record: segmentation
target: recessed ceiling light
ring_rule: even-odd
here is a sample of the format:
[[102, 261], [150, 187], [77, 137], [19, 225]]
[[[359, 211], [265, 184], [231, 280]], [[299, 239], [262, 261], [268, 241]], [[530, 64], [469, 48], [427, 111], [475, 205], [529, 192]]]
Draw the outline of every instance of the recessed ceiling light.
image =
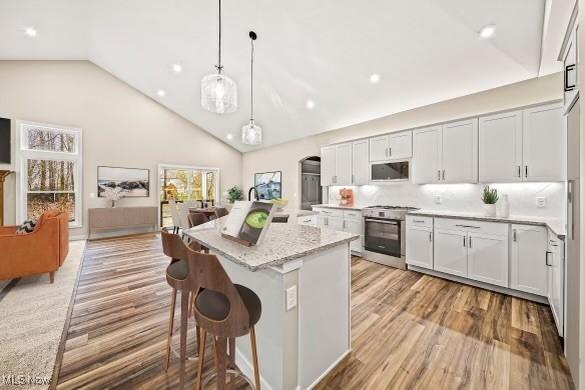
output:
[[25, 35], [27, 35], [29, 37], [36, 37], [38, 32], [37, 31], [35, 28], [31, 27], [26, 27], [24, 33], [25, 31]]
[[158, 89], [160, 90], [156, 90], [158, 91], [156, 92], [159, 97], [164, 97], [166, 95], [166, 91], [161, 89]]
[[230, 133], [229, 132], [226, 136], [226, 137], [228, 140], [232, 140], [233, 139], [233, 135]]
[[490, 25], [483, 27], [480, 31], [479, 36], [483, 39], [487, 39], [492, 37], [495, 33], [496, 28], [492, 25]]
[[315, 102], [312, 100], [307, 100], [306, 103], [306, 108], [309, 109], [314, 109], [315, 107]]
[[177, 63], [178, 64], [173, 64], [172, 68], [175, 73], [181, 73], [183, 70], [182, 65]]
[[379, 74], [375, 73], [371, 75], [370, 75], [369, 79], [370, 83], [375, 84], [379, 83], [381, 79], [381, 76]]

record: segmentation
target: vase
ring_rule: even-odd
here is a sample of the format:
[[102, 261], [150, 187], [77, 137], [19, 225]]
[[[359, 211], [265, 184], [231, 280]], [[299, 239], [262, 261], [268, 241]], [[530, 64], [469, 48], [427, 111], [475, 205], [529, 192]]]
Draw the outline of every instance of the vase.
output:
[[505, 218], [509, 217], [510, 212], [510, 208], [508, 196], [506, 194], [502, 194], [499, 199], [498, 203], [497, 204], [497, 216], [500, 217]]
[[484, 210], [485, 216], [492, 217], [496, 216], [496, 205], [494, 204], [484, 204]]
[[111, 208], [115, 208], [116, 206], [116, 201], [114, 200], [110, 200], [111, 203], [110, 204]]

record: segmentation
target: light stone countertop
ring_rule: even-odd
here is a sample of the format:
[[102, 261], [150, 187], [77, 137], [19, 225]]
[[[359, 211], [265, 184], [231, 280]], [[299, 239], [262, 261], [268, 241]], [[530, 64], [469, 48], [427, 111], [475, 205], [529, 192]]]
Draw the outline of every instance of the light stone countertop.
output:
[[416, 210], [408, 213], [408, 215], [415, 215], [435, 217], [456, 218], [461, 219], [481, 221], [519, 224], [545, 226], [561, 239], [565, 239], [566, 233], [565, 224], [559, 219], [524, 216], [494, 217], [490, 217], [477, 213], [430, 210]]
[[253, 271], [281, 265], [294, 260], [358, 239], [359, 235], [297, 224], [279, 223], [271, 223], [262, 243], [258, 246], [247, 247], [243, 245], [225, 238], [221, 237], [221, 229], [227, 217], [223, 217], [192, 228], [184, 231], [189, 237], [226, 258]]

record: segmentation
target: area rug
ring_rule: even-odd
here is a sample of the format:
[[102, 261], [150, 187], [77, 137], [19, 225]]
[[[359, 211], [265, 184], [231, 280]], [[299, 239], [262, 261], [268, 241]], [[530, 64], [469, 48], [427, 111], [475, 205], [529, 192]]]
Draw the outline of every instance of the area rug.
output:
[[70, 243], [70, 251], [66, 260], [55, 276], [55, 283], [50, 285], [48, 274], [18, 279], [0, 283], [0, 389], [16, 388], [21, 389], [46, 389], [50, 387], [61, 338], [64, 330], [85, 247], [85, 241], [75, 241]]

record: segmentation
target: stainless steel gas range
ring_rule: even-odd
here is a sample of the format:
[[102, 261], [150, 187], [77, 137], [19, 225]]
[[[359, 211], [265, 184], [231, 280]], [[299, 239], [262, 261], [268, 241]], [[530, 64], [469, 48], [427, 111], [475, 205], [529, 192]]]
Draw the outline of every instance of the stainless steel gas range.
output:
[[405, 234], [406, 230], [405, 217], [408, 212], [417, 209], [412, 207], [392, 206], [371, 206], [363, 209], [362, 213], [364, 220], [364, 244], [363, 257], [367, 260], [386, 265], [402, 269], [406, 269], [405, 256]]

